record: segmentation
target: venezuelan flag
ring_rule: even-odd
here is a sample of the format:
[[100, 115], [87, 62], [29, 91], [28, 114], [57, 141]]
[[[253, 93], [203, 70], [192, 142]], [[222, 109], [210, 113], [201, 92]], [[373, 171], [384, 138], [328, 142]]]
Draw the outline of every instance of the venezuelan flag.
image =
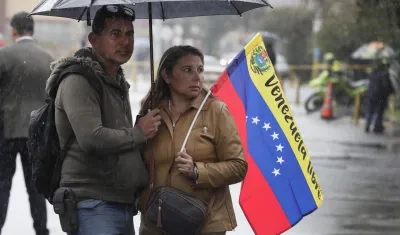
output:
[[295, 122], [294, 117], [279, 81], [267, 54], [261, 35], [258, 33], [235, 58], [211, 88], [212, 93], [226, 103], [235, 120], [245, 152], [249, 166], [247, 175], [242, 185], [239, 202], [242, 209], [255, 234], [260, 235], [271, 235], [280, 234], [292, 227], [304, 217], [317, 209], [323, 201], [323, 194], [311, 163], [308, 151]]

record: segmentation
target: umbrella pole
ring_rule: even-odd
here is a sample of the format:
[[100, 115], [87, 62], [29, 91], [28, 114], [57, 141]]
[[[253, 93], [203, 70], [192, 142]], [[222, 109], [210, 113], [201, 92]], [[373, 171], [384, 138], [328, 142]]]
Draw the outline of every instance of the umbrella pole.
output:
[[153, 109], [154, 103], [154, 99], [155, 93], [154, 95], [155, 90], [154, 71], [154, 65], [153, 46], [153, 36], [152, 17], [152, 3], [148, 3], [149, 22], [149, 30], [150, 48], [150, 65], [151, 83], [151, 93], [150, 91], [151, 101], [150, 108]]

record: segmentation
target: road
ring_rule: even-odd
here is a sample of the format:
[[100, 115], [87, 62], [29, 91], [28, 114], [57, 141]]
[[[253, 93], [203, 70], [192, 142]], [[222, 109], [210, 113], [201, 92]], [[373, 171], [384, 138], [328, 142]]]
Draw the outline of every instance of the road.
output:
[[[364, 134], [361, 126], [355, 126], [347, 119], [339, 119], [327, 122], [320, 119], [318, 114], [306, 115], [301, 106], [292, 105], [297, 123], [309, 150], [314, 167], [325, 195], [324, 203], [317, 211], [306, 217], [293, 228], [283, 234], [286, 235], [396, 235], [400, 234], [400, 159], [395, 152], [388, 151], [385, 144], [393, 142], [393, 137], [382, 137]], [[14, 178], [7, 220], [2, 235], [33, 235], [32, 220], [30, 216], [28, 200], [22, 174], [21, 165], [18, 161], [16, 174]], [[238, 204], [240, 184], [231, 186], [238, 224], [236, 230], [227, 234], [231, 235], [254, 235]], [[133, 88], [131, 94], [133, 113], [138, 112], [138, 101], [143, 97], [148, 86], [144, 83], [140, 83], [135, 92]], [[49, 204], [48, 209], [49, 218], [48, 225], [52, 235], [63, 235], [57, 218]], [[286, 94], [289, 100], [294, 101], [294, 90], [287, 87]], [[140, 223], [138, 215], [134, 220], [137, 227]]]

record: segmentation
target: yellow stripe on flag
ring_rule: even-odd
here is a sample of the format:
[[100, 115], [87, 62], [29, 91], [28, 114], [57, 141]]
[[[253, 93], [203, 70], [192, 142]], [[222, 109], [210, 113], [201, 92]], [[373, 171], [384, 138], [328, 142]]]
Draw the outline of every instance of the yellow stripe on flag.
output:
[[[298, 162], [315, 201], [315, 202], [318, 207], [322, 204], [323, 198], [323, 193], [312, 166], [309, 154], [307, 149], [295, 122], [293, 115], [286, 97], [280, 84], [279, 80], [276, 75], [272, 64], [267, 55], [265, 46], [260, 33], [258, 33], [245, 47], [246, 58], [250, 77], [279, 124], [291, 147], [296, 156]], [[266, 64], [259, 60], [264, 58]]]

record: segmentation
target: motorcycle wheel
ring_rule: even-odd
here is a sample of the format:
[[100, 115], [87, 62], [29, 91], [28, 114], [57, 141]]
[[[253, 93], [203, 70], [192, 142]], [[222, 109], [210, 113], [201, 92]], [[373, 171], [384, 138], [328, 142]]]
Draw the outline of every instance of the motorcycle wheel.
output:
[[322, 92], [318, 92], [314, 93], [307, 98], [305, 102], [305, 108], [307, 113], [311, 113], [317, 111], [322, 108], [324, 99], [324, 93]]

